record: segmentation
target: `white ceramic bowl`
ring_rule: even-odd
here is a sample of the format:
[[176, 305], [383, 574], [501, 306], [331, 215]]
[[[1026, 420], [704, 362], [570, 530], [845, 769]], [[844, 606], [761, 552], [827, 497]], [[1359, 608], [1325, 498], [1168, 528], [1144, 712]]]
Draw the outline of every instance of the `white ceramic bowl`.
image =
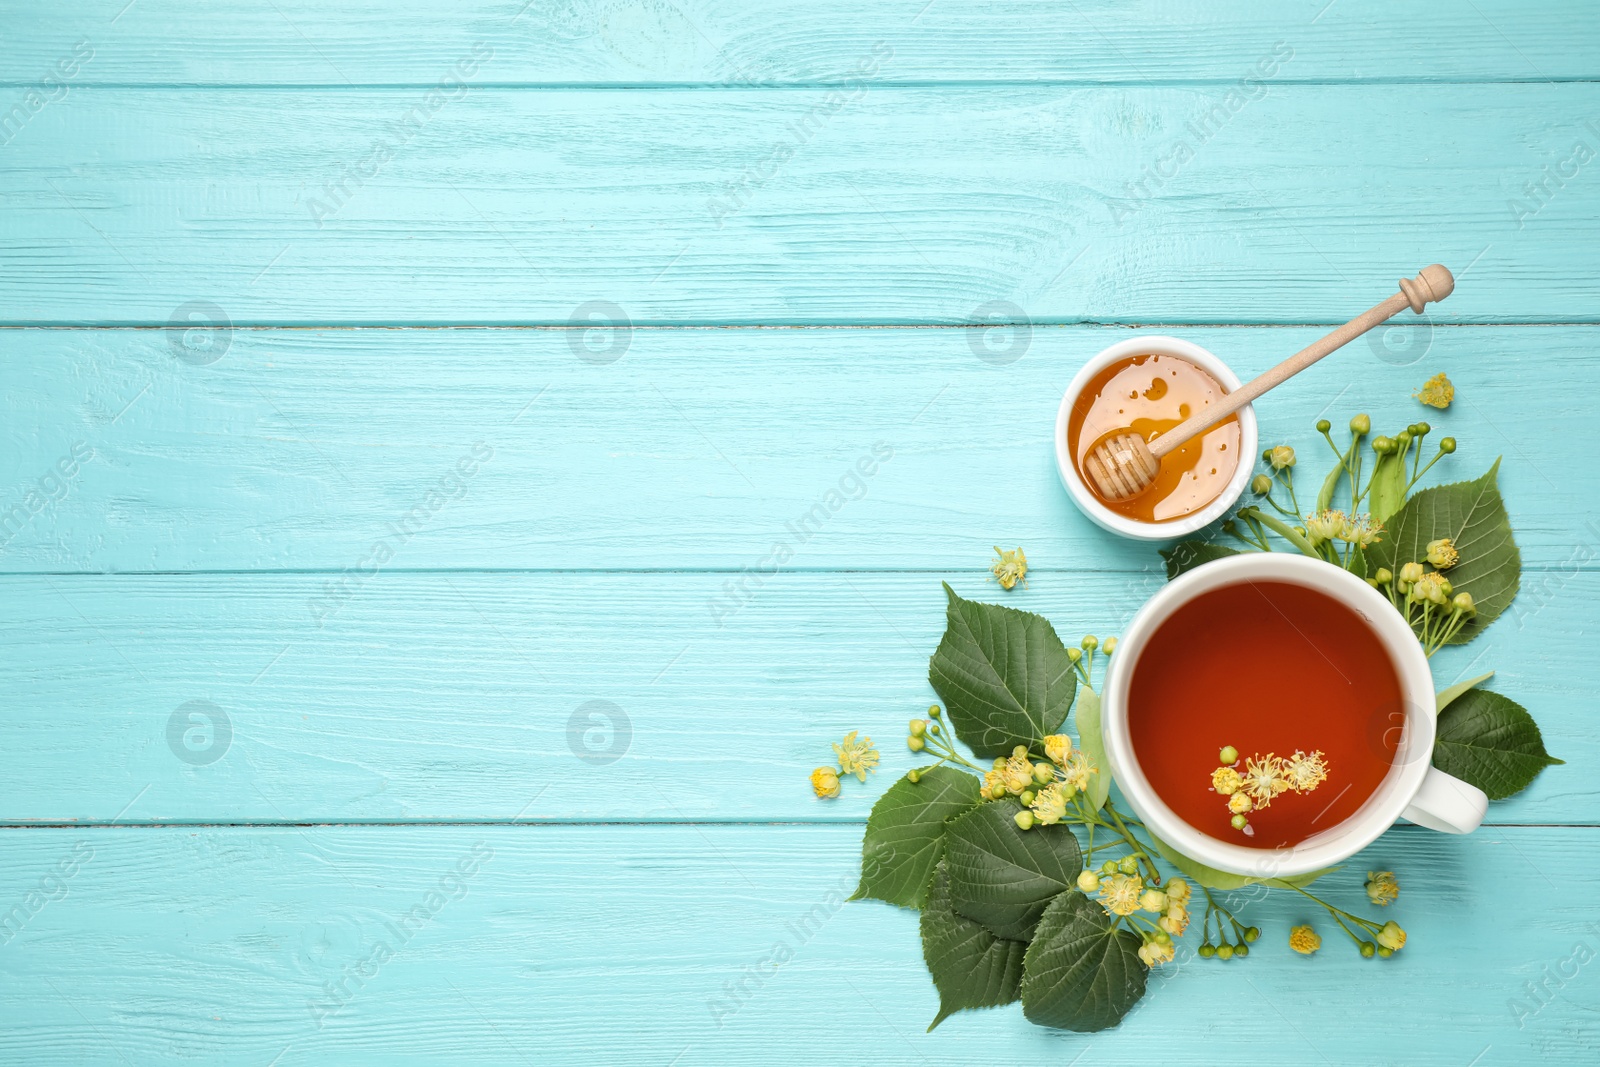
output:
[[1258, 447], [1258, 430], [1253, 408], [1248, 404], [1237, 413], [1240, 430], [1240, 455], [1237, 469], [1222, 493], [1205, 508], [1182, 518], [1159, 524], [1134, 521], [1107, 508], [1082, 481], [1070, 452], [1067, 437], [1068, 420], [1072, 407], [1090, 380], [1109, 365], [1137, 354], [1172, 355], [1199, 366], [1231, 392], [1242, 384], [1230, 368], [1209, 351], [1190, 342], [1169, 336], [1139, 335], [1113, 344], [1088, 361], [1071, 381], [1060, 404], [1055, 427], [1055, 451], [1059, 475], [1070, 496], [1082, 512], [1101, 527], [1125, 537], [1148, 541], [1168, 541], [1191, 535], [1221, 517], [1241, 496], [1253, 475]]
[[[1288, 552], [1246, 553], [1204, 564], [1168, 583], [1141, 608], [1120, 638], [1103, 687], [1102, 738], [1113, 776], [1130, 806], [1156, 835], [1182, 853], [1211, 867], [1254, 877], [1291, 877], [1342, 862], [1373, 842], [1400, 818], [1443, 832], [1466, 833], [1478, 827], [1487, 809], [1487, 798], [1481, 790], [1430, 766], [1436, 735], [1435, 693], [1428, 661], [1412, 631], [1386, 598], [1352, 573], [1328, 563]], [[1383, 644], [1399, 677], [1403, 709], [1390, 712], [1386, 729], [1401, 731], [1391, 769], [1372, 796], [1352, 816], [1291, 848], [1257, 849], [1219, 840], [1183, 821], [1157, 794], [1135, 759], [1127, 716], [1131, 682], [1150, 637], [1174, 611], [1205, 592], [1255, 581], [1280, 582], [1313, 589], [1332, 597], [1356, 612]], [[1241, 672], [1259, 649], [1241, 648], [1238, 653]], [[1314, 701], [1316, 694], [1299, 694], [1300, 702]], [[1286, 704], [1284, 714], [1301, 714]]]

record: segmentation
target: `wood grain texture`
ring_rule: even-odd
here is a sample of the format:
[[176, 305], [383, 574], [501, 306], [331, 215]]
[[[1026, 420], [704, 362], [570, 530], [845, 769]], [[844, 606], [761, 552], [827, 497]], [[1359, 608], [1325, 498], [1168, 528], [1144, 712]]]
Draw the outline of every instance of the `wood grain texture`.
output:
[[[954, 574], [794, 573], [768, 578], [740, 603], [731, 599], [725, 574], [376, 574], [318, 623], [314, 608], [328, 597], [323, 575], [41, 576], [0, 578], [0, 602], [7, 604], [7, 657], [0, 662], [8, 772], [0, 778], [0, 821], [273, 822], [468, 820], [860, 820], [891, 778], [929, 761], [905, 749], [906, 722], [934, 701], [926, 665], [946, 625], [941, 577], [964, 595], [1032, 610], [1050, 618], [1063, 638], [1115, 634], [1163, 580], [1161, 574], [1043, 573], [1009, 596], [972, 569]], [[1546, 770], [1529, 791], [1490, 809], [1491, 823], [1600, 823], [1600, 787], [1581, 770], [1600, 756], [1593, 720], [1592, 598], [1600, 595], [1600, 574], [1558, 575], [1470, 646], [1447, 649], [1433, 659], [1438, 688], [1497, 669], [1494, 687], [1533, 710], [1551, 751], [1570, 765]], [[845, 800], [827, 804], [812, 797], [805, 775], [833, 757], [829, 745], [851, 729], [877, 740], [885, 769], [864, 786], [848, 781]], [[183, 737], [192, 701], [210, 702], [231, 722], [231, 735]]]
[[[11, 1063], [88, 1065], [165, 1062], [313, 1064], [758, 1064], [812, 1062], [848, 1041], [850, 1063], [971, 1065], [1002, 1044], [1015, 1059], [1066, 1063], [1078, 1055], [1137, 1063], [1159, 1047], [1163, 1064], [1236, 1063], [1240, 1048], [1272, 1048], [1277, 1060], [1460, 1067], [1493, 1048], [1480, 1062], [1589, 1064], [1600, 1036], [1593, 959], [1600, 937], [1580, 887], [1597, 877], [1592, 831], [1546, 828], [1491, 830], [1456, 840], [1414, 829], [1390, 833], [1320, 888], [1350, 910], [1373, 914], [1359, 887], [1367, 868], [1396, 870], [1403, 894], [1387, 913], [1408, 928], [1408, 945], [1390, 961], [1363, 961], [1330, 923], [1280, 893], [1242, 907], [1264, 933], [1249, 959], [1225, 964], [1183, 955], [1117, 1030], [1086, 1037], [1026, 1025], [1016, 1006], [957, 1016], [925, 1035], [937, 1001], [921, 960], [915, 914], [875, 902], [840, 903], [854, 883], [858, 827], [387, 827], [5, 830], [0, 902], [24, 901], [63, 860], [77, 857], [76, 871], [4, 947], [0, 989], [7, 1011], [0, 1052]], [[1290, 923], [1313, 920], [1326, 941], [1316, 959], [1294, 956], [1284, 944]]]
[[897, 58], [887, 80], [1134, 82], [1180, 79], [1236, 81], [1280, 38], [1295, 43], [1297, 78], [1319, 80], [1425, 80], [1512, 81], [1593, 78], [1598, 74], [1596, 26], [1579, 0], [1481, 0], [1469, 5], [1398, 5], [1372, 0], [1203, 3], [1017, 0], [971, 5], [886, 0], [868, 5], [842, 0], [743, 2], [735, 0], [478, 0], [441, 5], [418, 0], [352, 0], [332, 6], [309, 0], [241, 0], [223, 7], [197, 0], [126, 4], [126, 0], [90, 0], [65, 11], [9, 0], [0, 9], [8, 34], [7, 80], [25, 81], [50, 69], [80, 41], [92, 41], [96, 53], [78, 77], [84, 84], [431, 84], [480, 41], [495, 47], [494, 81], [519, 84], [810, 84], [839, 81], [880, 40], [893, 44]]
[[1419, 266], [1438, 260], [1463, 277], [1440, 322], [1595, 321], [1600, 311], [1586, 250], [1600, 240], [1600, 183], [1584, 180], [1575, 145], [1600, 150], [1600, 86], [1587, 83], [1392, 87], [1264, 84], [1256, 99], [1215, 87], [648, 91], [463, 89], [458, 100], [415, 89], [190, 90], [83, 88], [33, 115], [0, 154], [8, 224], [0, 240], [0, 323], [164, 324], [188, 301], [212, 301], [236, 324], [570, 324], [606, 300], [634, 323], [941, 323], [1035, 321], [1338, 323]]
[[[379, 540], [395, 540], [386, 569], [604, 569], [971, 570], [985, 566], [997, 541], [1024, 546], [1035, 569], [1145, 571], [1159, 563], [1154, 548], [1112, 538], [1080, 515], [1059, 483], [1050, 443], [1058, 401], [1077, 366], [1128, 330], [1036, 327], [1028, 329], [633, 330], [618, 362], [587, 364], [577, 330], [240, 330], [211, 339], [223, 356], [205, 367], [184, 362], [181, 331], [0, 331], [0, 520], [29, 498], [77, 443], [94, 454], [31, 514], [0, 528], [0, 572], [347, 569], [370, 559]], [[1313, 495], [1332, 457], [1312, 425], [1324, 412], [1338, 423], [1363, 410], [1387, 433], [1422, 417], [1461, 444], [1428, 480], [1472, 479], [1503, 454], [1500, 478], [1527, 566], [1562, 571], [1591, 566], [1600, 550], [1600, 469], [1585, 461], [1554, 467], [1538, 444], [1555, 425], [1574, 456], [1600, 452], [1589, 399], [1600, 386], [1594, 327], [1447, 328], [1393, 326], [1332, 356], [1258, 404], [1263, 446], [1289, 442], [1301, 452], [1300, 483]], [[1248, 379], [1321, 334], [1318, 328], [1171, 330], [1208, 348]], [[1409, 396], [1441, 369], [1458, 384], [1458, 400], [1447, 413], [1424, 408]], [[481, 444], [493, 452], [467, 479], [456, 478], [457, 464]]]

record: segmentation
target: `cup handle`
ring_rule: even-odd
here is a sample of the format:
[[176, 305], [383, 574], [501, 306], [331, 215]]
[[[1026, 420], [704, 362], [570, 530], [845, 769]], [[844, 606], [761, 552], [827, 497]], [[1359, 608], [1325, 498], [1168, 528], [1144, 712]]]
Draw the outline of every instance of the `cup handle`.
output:
[[1456, 834], [1470, 833], [1481, 825], [1487, 809], [1488, 798], [1481, 789], [1430, 766], [1417, 794], [1401, 815], [1409, 822], [1440, 832]]

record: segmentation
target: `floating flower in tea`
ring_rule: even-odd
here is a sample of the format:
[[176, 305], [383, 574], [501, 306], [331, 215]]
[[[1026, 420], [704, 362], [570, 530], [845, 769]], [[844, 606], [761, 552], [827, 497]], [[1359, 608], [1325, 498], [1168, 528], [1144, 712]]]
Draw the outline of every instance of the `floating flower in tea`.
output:
[[[1228, 810], [1232, 813], [1231, 826], [1249, 835], [1253, 834], [1246, 816], [1250, 812], [1267, 808], [1275, 798], [1287, 792], [1309, 793], [1328, 778], [1328, 766], [1322, 750], [1307, 752], [1298, 749], [1289, 757], [1279, 757], [1270, 752], [1263, 756], [1256, 754], [1245, 759], [1242, 773], [1236, 766], [1219, 766], [1211, 774], [1213, 791], [1227, 798]], [[1218, 754], [1222, 759], [1232, 755], [1234, 764], [1238, 763], [1238, 750], [1230, 744]]]

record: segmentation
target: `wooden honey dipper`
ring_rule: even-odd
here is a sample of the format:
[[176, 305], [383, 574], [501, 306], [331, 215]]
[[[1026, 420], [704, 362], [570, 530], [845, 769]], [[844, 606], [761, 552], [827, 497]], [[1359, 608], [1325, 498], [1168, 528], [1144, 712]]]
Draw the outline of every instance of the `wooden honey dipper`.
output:
[[1442, 301], [1453, 292], [1454, 278], [1444, 266], [1435, 264], [1422, 269], [1415, 279], [1403, 279], [1398, 282], [1400, 291], [1223, 398], [1221, 402], [1194, 415], [1150, 444], [1129, 428], [1110, 433], [1090, 451], [1083, 465], [1092, 487], [1106, 501], [1117, 502], [1133, 498], [1148, 489], [1155, 481], [1161, 458], [1315, 362], [1391, 318], [1407, 307], [1420, 315], [1426, 303]]

